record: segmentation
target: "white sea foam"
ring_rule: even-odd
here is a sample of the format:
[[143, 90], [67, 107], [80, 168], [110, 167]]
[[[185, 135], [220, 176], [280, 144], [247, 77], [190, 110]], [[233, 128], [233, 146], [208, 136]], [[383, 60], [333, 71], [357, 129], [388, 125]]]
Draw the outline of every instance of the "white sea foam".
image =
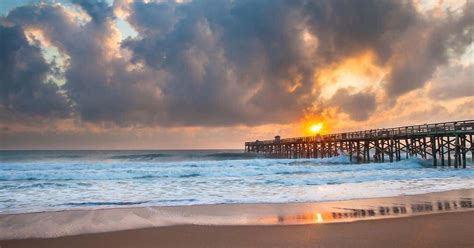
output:
[[143, 206], [159, 206], [227, 203], [296, 202], [338, 200], [422, 193], [474, 187], [474, 170], [471, 164], [468, 169], [457, 169], [445, 167], [432, 168], [427, 162], [415, 158], [392, 163], [351, 164], [347, 156], [319, 159], [272, 159], [257, 155], [238, 153], [234, 151], [223, 152], [217, 151], [190, 151], [158, 152], [148, 151], [92, 152], [82, 151], [75, 152], [2, 152], [0, 164], [0, 212], [4, 213], [70, 209]]

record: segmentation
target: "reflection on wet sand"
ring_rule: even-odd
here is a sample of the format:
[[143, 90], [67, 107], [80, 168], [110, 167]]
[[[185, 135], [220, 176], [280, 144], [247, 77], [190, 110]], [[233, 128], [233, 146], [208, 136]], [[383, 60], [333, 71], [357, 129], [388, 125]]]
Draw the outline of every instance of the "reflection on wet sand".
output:
[[382, 218], [408, 216], [431, 213], [432, 212], [449, 212], [467, 210], [474, 208], [473, 203], [473, 198], [461, 198], [458, 200], [443, 200], [432, 202], [414, 202], [409, 204], [397, 203], [392, 203], [392, 206], [369, 206], [366, 208], [357, 208], [331, 207], [335, 211], [319, 212], [310, 212], [292, 215], [281, 215], [276, 218], [264, 218], [262, 221], [269, 224], [299, 224], [322, 223], [341, 222], [352, 221], [362, 219], [378, 219]]
[[104, 232], [140, 228], [177, 225], [284, 225], [344, 222], [389, 218], [406, 217], [434, 213], [473, 211], [474, 189], [474, 183], [473, 188], [423, 194], [389, 197], [320, 202], [292, 203], [242, 204], [223, 204], [165, 207], [151, 207], [73, 210], [17, 214], [0, 214], [0, 239], [18, 239], [28, 237], [34, 237], [41, 238], [72, 235], [95, 232]]

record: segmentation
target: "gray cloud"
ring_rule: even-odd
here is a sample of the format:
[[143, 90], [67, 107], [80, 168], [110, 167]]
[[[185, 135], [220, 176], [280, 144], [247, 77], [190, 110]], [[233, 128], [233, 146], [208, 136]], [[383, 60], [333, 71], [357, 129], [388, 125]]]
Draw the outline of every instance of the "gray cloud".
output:
[[383, 65], [397, 52], [391, 45], [398, 39], [413, 25], [419, 22], [421, 18], [410, 1], [372, 0], [355, 1], [345, 0], [308, 1], [305, 7], [305, 15], [309, 21], [309, 28], [320, 38], [320, 51], [318, 55], [324, 58], [326, 62], [333, 62], [344, 58], [360, 51], [370, 49], [375, 52], [379, 63]]
[[[16, 8], [5, 18], [16, 25], [41, 29], [53, 44], [68, 57], [63, 90], [81, 119], [93, 122], [109, 122], [124, 126], [138, 125], [185, 126], [225, 126], [239, 124], [253, 125], [291, 122], [308, 111], [320, 111], [313, 108], [313, 103], [319, 100], [319, 90], [314, 78], [323, 66], [339, 62], [366, 50], [374, 51], [377, 64], [392, 69], [384, 83], [387, 95], [393, 99], [423, 85], [440, 65], [447, 63], [449, 58], [463, 53], [466, 46], [472, 43], [474, 5], [466, 3], [462, 14], [441, 20], [434, 20], [418, 13], [411, 2], [394, 0], [337, 0], [303, 1], [263, 0], [217, 1], [203, 0], [180, 4], [173, 1], [148, 2], [136, 1], [126, 7], [130, 12], [127, 20], [140, 35], [122, 42], [119, 47], [111, 43], [115, 33], [113, 10], [103, 1], [74, 0], [91, 18], [90, 22], [83, 23], [70, 17], [64, 7], [53, 5], [33, 5]], [[366, 120], [376, 107], [374, 95], [368, 94], [351, 94], [341, 89], [336, 95], [341, 101], [336, 105], [355, 120]], [[305, 32], [316, 37], [317, 49], [311, 49], [305, 41]], [[32, 70], [41, 70], [41, 64], [29, 64]], [[366, 106], [355, 110], [354, 104]]]
[[351, 119], [358, 121], [362, 121], [368, 119], [371, 114], [375, 111], [376, 107], [376, 101], [375, 96], [371, 93], [358, 93], [350, 94], [347, 89], [339, 89], [334, 95], [330, 101], [332, 106], [336, 106], [343, 112], [347, 113]]
[[3, 115], [16, 113], [33, 116], [56, 117], [63, 117], [68, 115], [70, 110], [67, 100], [59, 91], [59, 86], [47, 80], [47, 75], [53, 70], [52, 65], [47, 63], [44, 58], [39, 47], [34, 45], [29, 44], [21, 27], [0, 22], [0, 100], [0, 106]]
[[[247, 1], [238, 2], [222, 1], [218, 3], [210, 1], [196, 1], [189, 4], [173, 4], [172, 9], [169, 3], [136, 3], [132, 5], [131, 23], [139, 30], [147, 30], [142, 37], [125, 41], [122, 46], [133, 51], [135, 61], [142, 61], [152, 68], [163, 69], [171, 74], [171, 78], [162, 85], [164, 101], [169, 108], [168, 115], [170, 121], [190, 125], [194, 123], [226, 125], [234, 123], [255, 124], [261, 122], [283, 122], [293, 119], [311, 103], [308, 94], [311, 82], [310, 78], [314, 71], [312, 67], [314, 59], [309, 58], [299, 47], [301, 43], [301, 28], [291, 14], [293, 9], [286, 10], [282, 3], [273, 4], [269, 2]], [[152, 9], [171, 11], [176, 18], [174, 26], [162, 32], [163, 27], [169, 27], [170, 18], [161, 23], [155, 18], [145, 16], [150, 13], [144, 11]], [[297, 77], [301, 77], [302, 86], [292, 93], [287, 90]], [[275, 19], [275, 14], [281, 18]], [[136, 21], [138, 15], [141, 21]], [[148, 31], [156, 27], [155, 31]]]
[[107, 21], [107, 19], [114, 17], [113, 12], [113, 8], [104, 0], [72, 0], [72, 2], [78, 5], [84, 10], [85, 10], [92, 19], [93, 22], [98, 23], [102, 23]]
[[[195, 1], [189, 4], [155, 3], [135, 2], [131, 7], [130, 23], [138, 30], [144, 30], [141, 37], [124, 41], [123, 46], [133, 51], [135, 61], [142, 61], [151, 67], [164, 69], [171, 72], [173, 78], [163, 86], [166, 102], [176, 107], [169, 111], [171, 119], [179, 121], [184, 116], [192, 117], [183, 121], [192, 122], [204, 118], [212, 122], [253, 124], [257, 122], [287, 122], [293, 120], [311, 105], [318, 97], [318, 89], [312, 94], [315, 87], [314, 76], [320, 67], [354, 55], [364, 49], [375, 49], [381, 64], [385, 63], [391, 55], [390, 45], [391, 39], [404, 32], [417, 18], [413, 5], [390, 1], [275, 1], [244, 1]], [[310, 32], [318, 38], [318, 49], [313, 51], [305, 48], [303, 32]], [[175, 18], [159, 19], [153, 16], [158, 12]], [[294, 91], [287, 90], [297, 85]]]
[[454, 66], [450, 66], [442, 67], [435, 75], [430, 93], [432, 97], [442, 99], [451, 99], [455, 98], [473, 96], [474, 94], [474, 64], [465, 67], [460, 65]]
[[[26, 6], [16, 9], [9, 14], [8, 19], [25, 26], [42, 29], [49, 38], [54, 46], [69, 57], [65, 75], [66, 82], [63, 87], [68, 97], [74, 104], [75, 109], [83, 120], [95, 122], [107, 121], [122, 125], [143, 124], [150, 125], [159, 109], [155, 93], [157, 83], [150, 78], [156, 75], [146, 70], [127, 70], [128, 63], [122, 58], [110, 55], [115, 51], [110, 51], [113, 42], [119, 42], [112, 39], [115, 31], [112, 27], [113, 15], [108, 6], [99, 2], [95, 6], [93, 1], [88, 1], [84, 9], [93, 19], [89, 22], [84, 24], [71, 19], [63, 7], [43, 5], [39, 6]], [[101, 8], [105, 8], [103, 13]]]
[[474, 3], [471, 1], [467, 1], [459, 17], [450, 16], [447, 20], [439, 21], [441, 20], [424, 19], [417, 22], [405, 32], [403, 39], [393, 42], [392, 46], [396, 49], [398, 55], [393, 55], [395, 59], [391, 66], [391, 72], [388, 76], [387, 80], [386, 89], [389, 95], [395, 97], [399, 96], [405, 93], [423, 86], [428, 81], [439, 66], [447, 63], [450, 57], [455, 57], [463, 54], [468, 46], [474, 42]]

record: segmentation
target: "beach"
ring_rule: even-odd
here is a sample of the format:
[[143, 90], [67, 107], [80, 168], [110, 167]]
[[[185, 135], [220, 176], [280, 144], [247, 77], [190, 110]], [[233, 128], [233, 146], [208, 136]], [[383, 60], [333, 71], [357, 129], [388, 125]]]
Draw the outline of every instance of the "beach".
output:
[[150, 247], [354, 247], [415, 247], [419, 248], [452, 247], [474, 247], [472, 228], [474, 221], [474, 211], [469, 212], [449, 213], [402, 218], [367, 221], [361, 221], [349, 223], [275, 226], [209, 226], [187, 225], [150, 228], [95, 234], [90, 234], [44, 239], [32, 239], [0, 241], [1, 248], [37, 247], [35, 248], [76, 247], [112, 247], [116, 248], [125, 247], [145, 248]]
[[474, 240], [472, 236], [472, 225], [474, 221], [474, 189], [466, 189], [414, 195], [329, 202], [273, 204], [226, 204], [170, 207], [72, 210], [0, 215], [0, 247], [192, 247], [381, 247], [447, 247], [472, 247]]
[[238, 150], [148, 151], [3, 151], [0, 174], [0, 247], [7, 247], [291, 247], [447, 247], [472, 247], [471, 226], [474, 221], [474, 168], [432, 167], [420, 159], [412, 158], [392, 163], [353, 164], [344, 156], [320, 159], [275, 159], [255, 154], [246, 154]]

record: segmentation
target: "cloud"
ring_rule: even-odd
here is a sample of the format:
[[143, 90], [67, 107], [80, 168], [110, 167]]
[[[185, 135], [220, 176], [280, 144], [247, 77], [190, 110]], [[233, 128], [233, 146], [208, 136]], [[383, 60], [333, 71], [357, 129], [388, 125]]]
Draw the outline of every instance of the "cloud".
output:
[[474, 96], [474, 64], [471, 64], [467, 66], [458, 65], [442, 67], [436, 74], [432, 82], [432, 87], [430, 91], [430, 95], [434, 98], [439, 99], [454, 99], [456, 98]]
[[367, 120], [371, 114], [375, 111], [376, 107], [376, 99], [374, 94], [370, 93], [364, 93], [360, 92], [351, 94], [347, 89], [339, 89], [334, 95], [331, 100], [331, 105], [338, 107], [342, 111], [348, 114], [352, 120], [360, 121]]
[[[119, 36], [118, 31], [113, 25], [113, 17], [112, 12], [108, 11], [109, 7], [99, 2], [94, 6], [92, 1], [88, 1], [84, 8], [92, 19], [87, 23], [78, 22], [73, 14], [66, 7], [45, 5], [33, 6], [25, 6], [14, 10], [8, 15], [8, 19], [26, 27], [40, 29], [50, 38], [52, 45], [56, 47], [69, 58], [65, 70], [65, 78], [66, 82], [63, 87], [68, 97], [74, 104], [74, 109], [83, 120], [94, 122], [111, 122], [119, 125], [150, 124], [159, 110], [157, 97], [159, 89], [157, 85], [160, 78], [154, 71], [138, 68], [129, 68], [130, 64], [121, 56], [119, 49]], [[109, 15], [103, 14], [101, 8], [106, 8], [103, 12]]]
[[[151, 67], [164, 69], [174, 77], [163, 85], [165, 101], [175, 106], [170, 116], [177, 120], [189, 115], [194, 119], [205, 118], [215, 122], [224, 121], [223, 124], [241, 122], [252, 124], [262, 120], [266, 122], [286, 122], [296, 119], [297, 115], [311, 109], [312, 104], [318, 101], [320, 90], [314, 77], [326, 64], [336, 64], [365, 50], [372, 50], [379, 65], [390, 69], [383, 83], [387, 96], [394, 99], [412, 90], [423, 86], [438, 66], [446, 63], [448, 58], [462, 53], [469, 42], [470, 31], [474, 25], [468, 21], [474, 6], [466, 4], [462, 14], [448, 19], [436, 20], [436, 25], [430, 26], [431, 19], [423, 17], [410, 2], [402, 1], [349, 1], [222, 1], [218, 4], [208, 1], [196, 1], [186, 4], [136, 2], [131, 4], [129, 20], [137, 30], [142, 30], [140, 37], [123, 42], [123, 47], [132, 50], [134, 61], [141, 61]], [[304, 34], [309, 34], [316, 42], [317, 49], [309, 49]], [[227, 97], [226, 86], [238, 85], [238, 90], [231, 90], [231, 96]], [[229, 114], [216, 116], [206, 113], [208, 109]], [[158, 19], [151, 13], [162, 13], [168, 18]], [[358, 119], [370, 117], [363, 115], [353, 115]], [[415, 39], [426, 39], [418, 43]]]
[[0, 19], [0, 99], [0, 108], [3, 115], [8, 115], [19, 114], [32, 116], [55, 117], [65, 117], [69, 115], [70, 107], [65, 96], [59, 92], [59, 87], [48, 79], [48, 74], [54, 69], [52, 64], [47, 63], [43, 57], [41, 50], [37, 45], [29, 44], [23, 29], [19, 26], [2, 23]]
[[474, 97], [462, 103], [457, 106], [454, 112], [454, 114], [460, 116], [460, 118], [466, 118], [463, 116], [467, 116], [471, 118], [468, 119], [472, 119], [472, 117], [474, 114], [474, 108], [471, 106], [474, 106]]
[[110, 6], [108, 4], [105, 0], [72, 0], [72, 2], [78, 5], [84, 10], [85, 10], [90, 17], [91, 17], [93, 22], [98, 23], [102, 23], [107, 21], [107, 19], [111, 18], [114, 16], [113, 12], [113, 8]]
[[403, 34], [403, 38], [392, 43], [392, 47], [397, 53], [393, 55], [390, 62], [391, 66], [391, 72], [387, 78], [386, 90], [390, 96], [397, 97], [412, 90], [422, 87], [432, 76], [438, 67], [447, 63], [450, 58], [461, 56], [465, 51], [467, 47], [473, 43], [474, 39], [474, 6], [473, 2], [467, 1], [458, 16], [451, 15], [445, 19], [439, 19], [434, 17], [427, 19], [421, 19], [413, 25]]
[[325, 59], [325, 62], [331, 62], [334, 60], [338, 60], [367, 49], [373, 50], [377, 56], [380, 64], [386, 63], [398, 51], [394, 51], [392, 44], [412, 26], [420, 21], [420, 17], [411, 1], [370, 0], [356, 1], [344, 0], [307, 1], [304, 12], [309, 21], [309, 28], [319, 37], [321, 45], [319, 55]]
[[[52, 45], [68, 58], [64, 70], [65, 85], [60, 88], [45, 81], [51, 69], [42, 57], [39, 47], [25, 43], [37, 60], [26, 63], [26, 67], [41, 79], [22, 79], [21, 82], [33, 81], [48, 97], [33, 106], [38, 107], [46, 103], [49, 109], [42, 107], [44, 113], [69, 113], [84, 121], [95, 123], [110, 123], [121, 126], [212, 126], [255, 125], [274, 123], [289, 123], [308, 113], [320, 113], [327, 104], [315, 104], [322, 101], [317, 75], [328, 65], [334, 65], [367, 51], [374, 55], [376, 65], [385, 68], [389, 71], [381, 85], [388, 99], [394, 100], [411, 91], [423, 87], [439, 66], [447, 64], [451, 58], [459, 56], [472, 41], [474, 5], [466, 2], [461, 12], [443, 18], [420, 14], [412, 2], [393, 0], [327, 0], [315, 1], [251, 0], [193, 1], [182, 3], [171, 1], [123, 1], [115, 6], [138, 33], [136, 37], [121, 41], [115, 22], [114, 9], [104, 1], [73, 0], [81, 10], [64, 5], [44, 4], [18, 7], [6, 15], [5, 19], [19, 29], [39, 29]], [[377, 106], [375, 93], [362, 93], [350, 94], [347, 90], [339, 89], [331, 102], [349, 115], [353, 120], [360, 121], [370, 118]], [[6, 68], [8, 76], [21, 68], [25, 63], [18, 63]], [[15, 111], [27, 111], [15, 106]], [[90, 18], [77, 18], [83, 14]]]
[[[217, 4], [212, 1], [194, 1], [188, 4], [137, 2], [131, 4], [129, 17], [130, 23], [143, 34], [138, 38], [125, 41], [122, 46], [133, 51], [133, 61], [140, 61], [151, 67], [167, 70], [172, 76], [163, 86], [165, 102], [173, 106], [173, 110], [167, 111], [172, 121], [194, 123], [204, 120], [225, 125], [234, 123], [257, 124], [261, 122], [289, 122], [311, 109], [313, 103], [318, 99], [320, 91], [314, 79], [319, 70], [327, 64], [337, 63], [345, 58], [356, 55], [363, 49], [375, 49], [379, 60], [383, 62], [391, 53], [387, 49], [391, 38], [404, 31], [416, 18], [416, 13], [411, 5], [399, 4], [395, 1], [363, 1], [361, 5], [352, 1], [321, 1], [317, 2], [295, 1], [222, 1]], [[312, 37], [318, 49], [310, 49], [305, 35]], [[158, 19], [156, 13], [164, 13], [175, 18]], [[150, 10], [156, 10], [153, 16]]]

